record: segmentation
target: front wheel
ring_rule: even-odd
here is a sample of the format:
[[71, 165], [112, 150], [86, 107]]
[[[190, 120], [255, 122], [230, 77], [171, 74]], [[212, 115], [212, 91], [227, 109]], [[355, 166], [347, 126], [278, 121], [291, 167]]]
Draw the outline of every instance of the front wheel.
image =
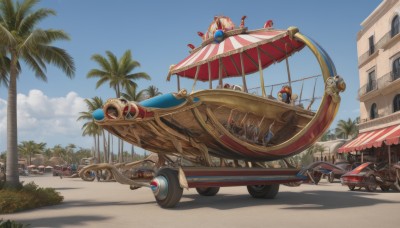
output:
[[247, 189], [250, 195], [254, 198], [264, 198], [271, 199], [275, 198], [275, 197], [279, 191], [279, 184], [274, 184], [270, 185], [251, 185], [247, 186]]
[[155, 196], [157, 203], [163, 208], [172, 208], [176, 206], [179, 202], [183, 194], [183, 190], [180, 186], [178, 178], [178, 171], [172, 169], [166, 168], [160, 170], [155, 178], [151, 181], [150, 185], [153, 192]]
[[368, 192], [372, 192], [376, 191], [377, 187], [377, 185], [375, 177], [372, 175], [368, 177], [366, 187], [365, 187]]
[[198, 195], [207, 196], [214, 196], [219, 192], [220, 188], [221, 187], [206, 187], [202, 188], [196, 188], [196, 191], [200, 194]]
[[334, 181], [334, 177], [335, 179], [334, 174], [332, 171], [330, 174], [329, 172], [328, 179], [329, 183], [333, 183]]
[[390, 190], [390, 186], [382, 185], [380, 185], [381, 190], [384, 192], [388, 192]]
[[349, 190], [354, 191], [355, 190], [355, 186], [354, 185], [350, 185], [348, 186]]

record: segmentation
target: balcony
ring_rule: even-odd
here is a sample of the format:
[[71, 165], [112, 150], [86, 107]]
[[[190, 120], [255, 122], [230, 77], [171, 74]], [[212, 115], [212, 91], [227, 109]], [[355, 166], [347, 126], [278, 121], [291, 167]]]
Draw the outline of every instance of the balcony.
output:
[[[375, 80], [374, 80], [370, 83], [363, 85], [358, 91], [358, 99], [362, 102], [376, 96], [377, 95], [382, 94], [386, 94], [393, 91], [394, 90], [400, 85], [400, 73], [396, 73], [390, 72]], [[385, 91], [381, 90], [385, 87]]]
[[370, 119], [361, 119], [360, 123], [358, 125], [359, 131], [360, 133], [377, 129], [390, 126], [397, 123], [400, 124], [400, 112], [394, 112], [396, 113], [391, 113], [387, 115], [384, 115], [380, 114], [378, 118]]
[[372, 52], [369, 50], [361, 55], [358, 59], [359, 68], [360, 68], [372, 59], [378, 55], [379, 49], [384, 49], [384, 50], [390, 47], [390, 46], [398, 41], [400, 41], [400, 33], [392, 37], [391, 31], [389, 31], [376, 43], [374, 47], [374, 51]]

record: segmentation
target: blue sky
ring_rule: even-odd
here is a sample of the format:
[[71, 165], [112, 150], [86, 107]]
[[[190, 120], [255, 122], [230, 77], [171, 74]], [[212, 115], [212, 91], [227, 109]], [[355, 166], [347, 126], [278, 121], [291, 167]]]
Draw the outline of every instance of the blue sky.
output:
[[[37, 80], [28, 68], [24, 68], [18, 82], [20, 109], [26, 108], [19, 117], [19, 141], [32, 140], [39, 142], [47, 142], [49, 146], [60, 144], [64, 146], [71, 142], [86, 148], [92, 147], [92, 138], [81, 137], [80, 123], [74, 123], [78, 112], [84, 110], [82, 99], [100, 96], [105, 100], [115, 96], [114, 91], [106, 85], [97, 89], [95, 88], [96, 80], [85, 78], [89, 70], [98, 67], [90, 58], [94, 54], [104, 54], [108, 50], [120, 57], [128, 48], [132, 51], [134, 59], [140, 62], [142, 66], [134, 72], [144, 71], [152, 77], [152, 81], [137, 81], [141, 90], [153, 84], [164, 93], [176, 91], [176, 81], [166, 82], [169, 65], [179, 63], [188, 53], [188, 42], [199, 46], [200, 40], [196, 31], [205, 31], [215, 15], [227, 15], [239, 26], [241, 16], [247, 15], [246, 26], [250, 29], [261, 28], [266, 20], [273, 19], [275, 28], [284, 29], [294, 25], [303, 33], [313, 38], [326, 50], [335, 63], [338, 72], [346, 81], [347, 89], [342, 95], [342, 103], [334, 124], [340, 119], [355, 118], [359, 116], [359, 103], [357, 93], [359, 86], [357, 60], [356, 35], [361, 28], [360, 23], [380, 4], [382, 0], [337, 0], [333, 1], [315, 0], [294, 1], [290, 0], [271, 1], [267, 0], [251, 1], [180, 1], [176, 0], [164, 1], [90, 0], [42, 0], [37, 7], [54, 9], [58, 15], [47, 18], [37, 27], [62, 29], [70, 35], [71, 41], [56, 43], [56, 45], [67, 50], [73, 56], [76, 66], [76, 74], [74, 80], [68, 79], [61, 71], [49, 66], [47, 71], [48, 83]], [[0, 86], [0, 152], [6, 150], [5, 139], [5, 111], [7, 96], [6, 88]], [[315, 68], [314, 59], [307, 57], [291, 65], [291, 72], [301, 71], [303, 76], [319, 74], [320, 70]], [[183, 87], [191, 89], [191, 82], [183, 81]], [[276, 74], [273, 69], [265, 76]], [[52, 122], [45, 121], [52, 118]]]

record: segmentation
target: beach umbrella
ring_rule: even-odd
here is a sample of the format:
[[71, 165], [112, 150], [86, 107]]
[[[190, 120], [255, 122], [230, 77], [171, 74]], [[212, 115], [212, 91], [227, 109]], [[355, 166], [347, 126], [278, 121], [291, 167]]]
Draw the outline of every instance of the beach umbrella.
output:
[[53, 169], [53, 167], [51, 166], [47, 166], [44, 168], [49, 169]]
[[28, 168], [36, 168], [36, 166], [34, 165], [29, 165]]
[[37, 167], [40, 168], [42, 169], [46, 167], [44, 165], [40, 165], [40, 166]]

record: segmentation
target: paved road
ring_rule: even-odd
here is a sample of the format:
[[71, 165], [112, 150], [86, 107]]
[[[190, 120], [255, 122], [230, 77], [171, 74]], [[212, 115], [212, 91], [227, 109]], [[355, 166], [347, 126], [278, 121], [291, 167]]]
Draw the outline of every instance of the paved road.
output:
[[200, 197], [194, 189], [185, 190], [182, 200], [175, 209], [163, 209], [158, 207], [150, 190], [145, 188], [132, 191], [129, 187], [112, 182], [85, 182], [80, 179], [61, 178], [49, 176], [28, 177], [21, 177], [22, 181], [28, 182], [33, 181], [41, 187], [53, 187], [65, 197], [64, 202], [59, 205], [8, 215], [0, 215], [0, 218], [9, 219], [31, 224], [31, 227], [172, 227], [176, 228], [183, 227], [187, 228], [200, 227], [238, 227], [242, 228], [255, 227], [290, 227], [301, 228], [320, 227], [324, 228], [335, 227], [361, 227], [365, 228], [372, 227], [387, 228], [398, 227], [400, 223], [400, 194], [392, 191], [384, 193], [379, 191], [372, 193], [361, 191], [350, 191], [338, 182], [331, 184], [322, 179], [319, 186], [305, 184], [299, 187], [290, 187], [282, 186], [276, 198], [272, 200], [260, 199], [254, 199], [249, 196], [245, 187], [230, 187], [222, 188], [216, 197]]

